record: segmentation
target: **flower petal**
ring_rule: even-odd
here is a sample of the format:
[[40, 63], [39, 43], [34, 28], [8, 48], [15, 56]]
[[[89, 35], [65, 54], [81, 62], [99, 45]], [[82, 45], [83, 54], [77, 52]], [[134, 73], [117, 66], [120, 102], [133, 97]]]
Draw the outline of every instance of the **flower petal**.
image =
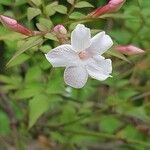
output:
[[78, 64], [79, 58], [76, 52], [74, 51], [73, 50], [71, 45], [67, 44], [63, 45], [57, 47], [46, 54], [45, 55], [47, 59], [52, 65], [54, 67], [59, 67], [72, 66], [76, 65], [75, 66]]
[[85, 84], [86, 83], [88, 78], [88, 74], [85, 67], [81, 66], [76, 66], [78, 67], [69, 67], [65, 69], [64, 76], [65, 83], [70, 86], [76, 88], [82, 88]]
[[91, 44], [89, 48], [86, 50], [88, 51], [94, 55], [96, 54], [100, 54], [100, 55], [102, 54], [110, 48], [113, 44], [113, 42], [110, 36], [106, 35], [104, 31], [102, 32], [101, 32], [95, 35], [91, 40]]
[[106, 59], [99, 57], [100, 58], [96, 57], [95, 57], [87, 64], [86, 68], [87, 70], [89, 75], [93, 78], [98, 80], [102, 80], [100, 81], [107, 79], [107, 78], [112, 76], [108, 75], [112, 72], [112, 63], [110, 59]]
[[84, 50], [90, 46], [91, 35], [90, 30], [90, 29], [85, 27], [84, 25], [80, 24], [79, 23], [73, 31], [72, 30], [71, 39], [71, 44], [74, 50], [79, 52], [83, 50]]

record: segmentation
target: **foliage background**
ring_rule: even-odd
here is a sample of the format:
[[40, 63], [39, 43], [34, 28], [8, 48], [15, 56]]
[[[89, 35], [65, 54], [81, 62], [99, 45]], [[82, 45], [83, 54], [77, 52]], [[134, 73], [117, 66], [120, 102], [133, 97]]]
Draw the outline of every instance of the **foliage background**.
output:
[[[76, 6], [71, 4], [72, 0], [61, 0], [57, 1], [47, 0], [0, 0], [0, 13], [14, 18], [27, 27], [36, 30], [47, 31], [47, 35], [27, 38], [20, 34], [9, 31], [0, 24], [0, 149], [24, 149], [35, 150], [39, 149], [44, 150], [48, 149], [63, 150], [106, 150], [146, 150], [150, 148], [150, 56], [149, 52], [150, 42], [150, 0], [127, 0], [121, 9], [115, 14], [110, 14], [100, 18], [86, 20], [85, 16], [94, 9], [107, 3], [107, 0], [87, 0], [83, 2], [76, 0]], [[68, 30], [68, 36], [77, 23], [83, 23], [92, 29], [93, 35], [101, 30], [106, 30], [111, 36], [116, 44], [134, 44], [140, 47], [146, 51], [145, 55], [127, 57], [115, 52], [112, 48], [106, 56], [112, 58], [113, 62], [113, 77], [103, 82], [90, 79], [84, 88], [79, 90], [73, 89], [65, 85], [63, 79], [63, 68], [52, 68], [45, 58], [44, 54], [59, 44], [57, 38], [48, 31], [55, 25], [63, 23]], [[6, 67], [7, 62], [13, 57], [13, 58]]]

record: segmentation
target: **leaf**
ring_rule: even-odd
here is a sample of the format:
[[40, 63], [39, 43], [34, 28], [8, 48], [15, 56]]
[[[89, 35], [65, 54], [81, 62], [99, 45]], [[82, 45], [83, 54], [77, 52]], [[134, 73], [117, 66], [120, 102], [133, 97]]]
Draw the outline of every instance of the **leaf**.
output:
[[1, 75], [0, 76], [0, 82], [7, 84], [12, 84], [12, 80], [9, 76]]
[[84, 1], [82, 1], [78, 2], [75, 6], [75, 8], [80, 8], [91, 7], [95, 7], [93, 5], [88, 2]]
[[54, 10], [62, 14], [66, 14], [67, 12], [67, 7], [66, 7], [62, 5], [56, 5], [54, 8]]
[[140, 134], [137, 129], [133, 126], [131, 126], [130, 124], [128, 125], [123, 129], [119, 132], [117, 134], [118, 137], [126, 138], [131, 139], [139, 139], [140, 135]]
[[4, 85], [1, 89], [1, 91], [5, 93], [5, 92], [9, 92], [11, 90], [15, 90], [19, 88], [17, 87], [16, 87], [13, 85]]
[[135, 107], [129, 110], [125, 110], [127, 111], [123, 113], [127, 113], [125, 114], [129, 115], [142, 120], [146, 122], [150, 122], [150, 119], [148, 115], [145, 110], [144, 106], [139, 106], [141, 107]]
[[69, 103], [63, 107], [64, 108], [62, 109], [66, 111], [63, 111], [60, 118], [60, 122], [63, 123], [68, 122], [72, 120], [74, 120], [78, 117], [76, 116], [76, 112], [75, 108], [71, 105], [73, 104]]
[[46, 13], [47, 16], [51, 16], [55, 14], [56, 13], [56, 9], [55, 11], [54, 6], [57, 6], [58, 4], [58, 2], [54, 2], [52, 3], [47, 5], [45, 9]]
[[51, 94], [62, 94], [66, 91], [64, 91], [65, 87], [64, 86], [64, 82], [62, 78], [58, 78], [57, 75], [58, 77], [59, 73], [58, 76], [55, 72], [54, 76], [57, 76], [54, 78], [52, 79], [53, 81], [53, 85], [51, 80], [50, 81], [47, 82], [47, 88], [45, 89], [46, 93]]
[[118, 129], [122, 124], [121, 121], [120, 121], [116, 118], [112, 116], [103, 116], [102, 118], [101, 116], [100, 124], [100, 128], [104, 131], [108, 133], [112, 133]]
[[42, 74], [41, 69], [39, 66], [32, 66], [34, 67], [30, 67], [27, 72], [25, 78], [25, 82], [28, 83], [34, 81], [40, 81], [41, 75]]
[[42, 84], [34, 82], [30, 83], [27, 83], [25, 87], [25, 88], [22, 89], [22, 88], [15, 92], [15, 98], [18, 99], [22, 100], [25, 99], [31, 98], [36, 96], [40, 94], [38, 93], [42, 93], [44, 90], [43, 86], [42, 85]]
[[0, 75], [0, 82], [11, 85], [16, 86], [14, 85], [18, 86], [16, 85], [20, 84], [21, 80], [21, 77], [17, 76], [12, 76]]
[[[62, 134], [56, 131], [57, 132], [52, 131], [50, 134], [50, 135], [55, 141], [59, 141], [61, 143], [65, 143], [66, 140]], [[67, 146], [67, 148], [68, 148], [68, 147]]]
[[53, 48], [49, 45], [44, 45], [40, 47], [40, 49], [43, 53], [47, 53]]
[[108, 51], [107, 50], [107, 54], [111, 55], [126, 61], [130, 63], [130, 61], [122, 54], [112, 49]]
[[32, 2], [37, 6], [40, 6], [42, 3], [42, 1], [40, 0], [29, 0]]
[[74, 4], [74, 0], [68, 0], [66, 1], [72, 5]]
[[80, 19], [85, 17], [85, 15], [79, 12], [74, 12], [68, 17], [71, 19]]
[[36, 23], [36, 28], [37, 26], [38, 30], [42, 31], [46, 31], [45, 25], [44, 27], [42, 24], [38, 23]]
[[40, 18], [39, 21], [40, 22], [35, 25], [37, 26], [39, 30], [44, 31], [49, 31], [51, 28], [53, 24], [50, 19]]
[[30, 111], [29, 114], [29, 128], [31, 128], [35, 123], [40, 116], [49, 109], [49, 98], [44, 95], [37, 95], [39, 96], [35, 96], [31, 101], [30, 99], [29, 106]]
[[37, 8], [35, 8], [29, 7], [27, 11], [27, 16], [29, 21], [30, 21], [35, 17], [41, 14], [41, 10]]
[[44, 37], [51, 40], [56, 41], [58, 41], [57, 37], [51, 33], [47, 33]]
[[27, 41], [23, 44], [21, 49], [17, 51], [14, 55], [9, 61], [6, 65], [6, 66], [10, 66], [8, 65], [13, 61], [20, 55], [29, 49], [35, 46], [37, 46], [37, 45], [42, 43], [43, 41], [44, 40], [40, 37], [31, 37], [33, 38], [29, 38], [31, 39]]
[[16, 66], [23, 63], [24, 62], [30, 58], [30, 56], [26, 54], [22, 54], [18, 56], [15, 61], [11, 62], [7, 67], [11, 67]]
[[22, 1], [18, 0], [15, 0], [15, 5], [13, 6], [18, 6], [26, 4], [28, 2], [25, 0], [20, 0]]
[[[19, 33], [13, 32], [12, 33], [9, 29], [9, 33], [4, 32], [3, 35], [0, 35], [0, 41], [3, 40], [12, 41], [15, 42], [13, 41], [18, 40], [24, 37], [25, 37], [25, 36]], [[1, 29], [1, 25], [0, 27]], [[3, 28], [2, 27], [2, 29], [3, 29]], [[4, 30], [5, 30], [5, 29], [4, 28]]]
[[8, 6], [12, 4], [12, 0], [0, 0], [0, 4]]
[[11, 130], [10, 129], [10, 124], [8, 116], [4, 113], [5, 112], [0, 111], [0, 135], [5, 135], [9, 134]]

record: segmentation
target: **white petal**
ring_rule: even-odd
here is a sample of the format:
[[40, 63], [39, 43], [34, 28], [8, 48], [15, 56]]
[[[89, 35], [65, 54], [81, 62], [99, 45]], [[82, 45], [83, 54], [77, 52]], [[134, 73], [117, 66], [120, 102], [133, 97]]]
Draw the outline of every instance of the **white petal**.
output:
[[89, 48], [87, 49], [90, 53], [95, 54], [100, 54], [100, 55], [102, 54], [110, 48], [113, 44], [113, 42], [110, 36], [106, 35], [105, 32], [101, 32], [97, 34], [91, 39], [91, 44]]
[[99, 80], [102, 80], [100, 81], [107, 79], [109, 77], [111, 77], [110, 74], [112, 71], [112, 63], [110, 59], [104, 59], [100, 57], [98, 58], [99, 57], [95, 57], [92, 59], [93, 60], [89, 62], [86, 67], [89, 74], [92, 78]]
[[73, 31], [72, 30], [71, 39], [71, 44], [74, 50], [79, 52], [83, 50], [84, 50], [90, 46], [91, 35], [90, 30], [90, 29], [85, 27], [84, 25], [80, 24], [79, 23]]
[[75, 67], [69, 67], [65, 69], [64, 76], [65, 83], [70, 86], [76, 88], [82, 88], [85, 84], [86, 83], [88, 78], [88, 74], [85, 67], [79, 66]]
[[73, 66], [78, 64], [79, 58], [76, 52], [74, 51], [73, 50], [71, 45], [65, 44], [66, 45], [62, 45], [57, 47], [46, 54], [45, 55], [47, 59], [52, 65], [54, 67], [60, 67], [69, 66]]

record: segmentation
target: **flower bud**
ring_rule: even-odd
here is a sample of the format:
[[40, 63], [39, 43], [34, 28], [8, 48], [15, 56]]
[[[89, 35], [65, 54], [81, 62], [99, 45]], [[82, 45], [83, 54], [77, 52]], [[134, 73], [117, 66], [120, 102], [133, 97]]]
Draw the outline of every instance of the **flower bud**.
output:
[[126, 0], [110, 0], [108, 4], [104, 6], [97, 9], [89, 14], [89, 16], [96, 17], [100, 16], [104, 14], [118, 11], [122, 6]]
[[1, 15], [0, 14], [0, 18], [1, 24], [2, 22], [5, 26], [13, 31], [18, 32], [27, 36], [29, 36], [33, 35], [33, 32], [25, 27], [17, 23], [17, 21], [11, 18]]
[[57, 38], [61, 44], [64, 43], [68, 42], [67, 41], [67, 31], [65, 27], [63, 25], [59, 24], [60, 25], [56, 25], [53, 29], [53, 33], [54, 32]]
[[111, 11], [109, 12], [113, 12], [117, 11], [122, 7], [126, 0], [110, 0], [108, 4], [111, 6]]
[[55, 34], [60, 35], [66, 35], [67, 33], [67, 32], [66, 28], [62, 25], [57, 25], [53, 28], [53, 32], [54, 30]]
[[131, 45], [127, 45], [123, 46], [124, 45], [118, 45], [120, 46], [115, 46], [117, 47], [113, 48], [121, 53], [128, 55], [134, 55], [144, 53], [145, 51], [135, 46]]

